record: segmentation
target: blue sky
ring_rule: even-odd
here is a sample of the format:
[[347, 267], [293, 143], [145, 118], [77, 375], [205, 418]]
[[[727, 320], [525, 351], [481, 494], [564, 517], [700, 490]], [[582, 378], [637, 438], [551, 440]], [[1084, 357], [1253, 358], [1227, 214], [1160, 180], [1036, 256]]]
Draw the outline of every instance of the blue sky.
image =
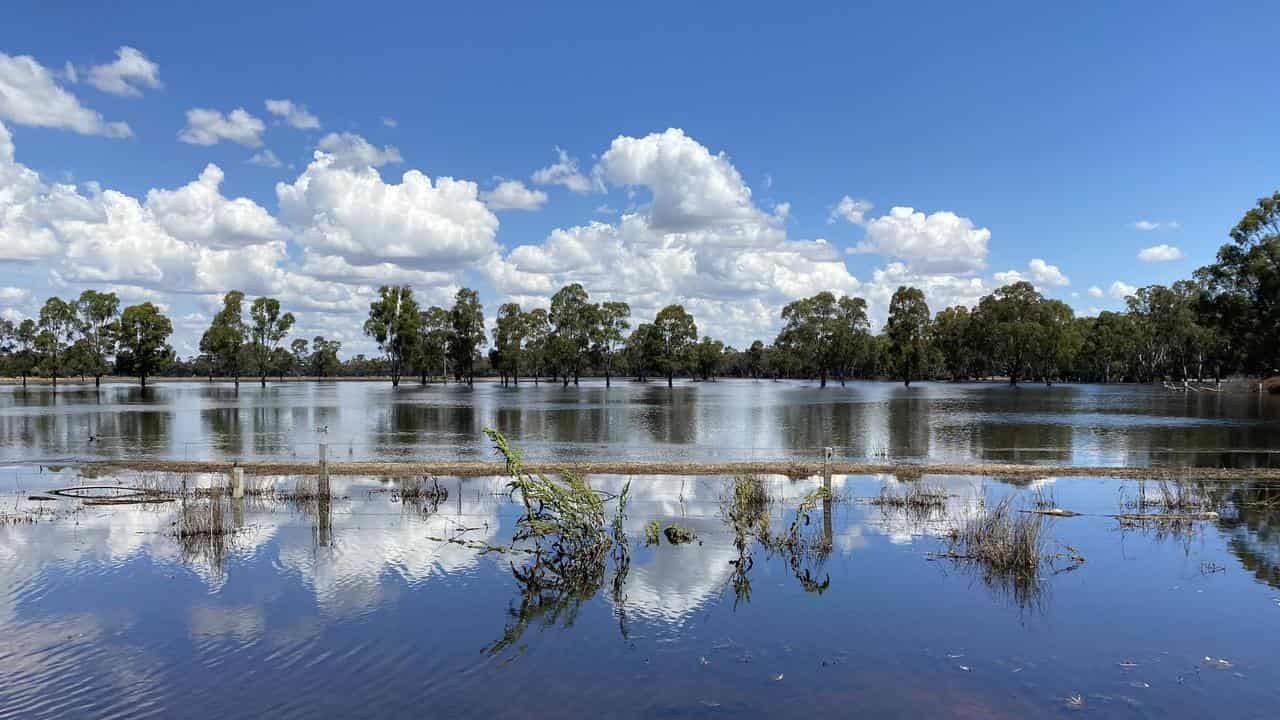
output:
[[[773, 335], [777, 308], [788, 299], [825, 288], [864, 295], [878, 318], [898, 281], [923, 284], [934, 308], [972, 300], [1017, 273], [1084, 312], [1121, 306], [1111, 287], [1173, 282], [1208, 261], [1253, 199], [1280, 187], [1280, 94], [1275, 89], [1274, 32], [1280, 9], [1270, 4], [1128, 4], [1061, 7], [864, 4], [647, 3], [642, 7], [487, 5], [484, 10], [252, 4], [117, 8], [31, 3], [9, 8], [0, 34], [1, 72], [26, 72], [15, 60], [29, 56], [85, 112], [128, 125], [130, 136], [52, 116], [41, 89], [10, 77], [0, 114], [16, 154], [0, 181], [16, 186], [16, 166], [28, 177], [22, 224], [0, 232], [0, 293], [10, 317], [32, 312], [45, 295], [102, 286], [163, 302], [180, 322], [176, 347], [189, 353], [221, 281], [279, 295], [298, 309], [300, 333], [340, 335], [351, 349], [369, 349], [354, 331], [372, 286], [408, 278], [426, 300], [437, 301], [461, 284], [479, 287], [490, 314], [507, 297], [536, 304], [539, 288], [580, 279], [595, 296], [623, 299], [647, 313], [670, 297], [692, 306], [703, 328], [738, 343]], [[234, 137], [191, 133], [188, 112], [201, 108], [226, 116], [240, 107], [262, 127]], [[180, 195], [148, 207], [148, 191], [183, 189], [213, 162], [221, 172], [214, 208]], [[547, 196], [535, 209], [501, 209], [489, 195], [501, 177]], [[556, 147], [576, 161], [584, 192], [534, 181], [536, 171], [557, 163]], [[240, 197], [257, 206], [254, 232], [223, 232], [216, 209]], [[392, 187], [410, 170], [431, 179], [423, 193], [358, 185], [369, 171]], [[314, 117], [319, 126], [269, 112], [267, 99], [288, 99]], [[122, 47], [133, 48], [152, 69], [107, 71]], [[112, 205], [91, 182], [136, 201], [139, 217], [121, 218], [124, 199]], [[343, 159], [306, 175], [318, 145]], [[335, 204], [359, 203], [341, 222], [319, 222]], [[847, 217], [831, 213], [845, 195], [867, 210]], [[47, 242], [18, 250], [16, 238], [45, 230]], [[298, 188], [292, 213], [283, 204], [277, 182]], [[74, 201], [58, 200], [58, 183], [76, 183]], [[439, 177], [475, 184], [441, 193]], [[248, 164], [269, 149], [281, 167]], [[49, 217], [68, 204], [80, 206], [72, 220]], [[166, 261], [138, 269], [159, 248]]]

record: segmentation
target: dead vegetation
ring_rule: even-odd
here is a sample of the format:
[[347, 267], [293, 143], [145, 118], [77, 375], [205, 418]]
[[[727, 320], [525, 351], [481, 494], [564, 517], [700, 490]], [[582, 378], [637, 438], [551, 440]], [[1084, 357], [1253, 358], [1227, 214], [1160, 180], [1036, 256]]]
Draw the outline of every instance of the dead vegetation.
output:
[[887, 485], [882, 486], [879, 495], [871, 499], [871, 504], [880, 507], [928, 514], [946, 509], [948, 494], [944, 488], [919, 482], [902, 483], [899, 489], [892, 489]]
[[671, 545], [678, 545], [691, 543], [696, 539], [696, 535], [693, 530], [678, 523], [671, 523], [663, 530], [663, 534]]
[[1033, 607], [1038, 605], [1047, 576], [1076, 569], [1085, 559], [1070, 545], [1060, 544], [1057, 550], [1049, 551], [1052, 517], [1040, 512], [1017, 511], [1013, 506], [1013, 495], [1008, 495], [964, 521], [949, 533], [947, 551], [932, 556], [967, 564], [976, 570], [987, 586], [1009, 597], [1019, 607]]
[[178, 542], [183, 560], [188, 563], [203, 562], [216, 572], [221, 573], [234, 535], [242, 529], [229, 522], [227, 509], [221, 494], [201, 498], [182, 496], [175, 519], [172, 524], [172, 533]]

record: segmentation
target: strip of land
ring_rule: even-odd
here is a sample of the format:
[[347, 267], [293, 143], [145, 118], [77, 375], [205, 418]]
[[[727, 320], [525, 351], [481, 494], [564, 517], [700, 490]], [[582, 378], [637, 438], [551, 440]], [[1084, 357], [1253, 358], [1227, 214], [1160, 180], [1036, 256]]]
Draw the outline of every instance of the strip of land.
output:
[[[986, 476], [1026, 479], [1065, 476], [1222, 481], [1280, 481], [1280, 468], [1252, 468], [1124, 467], [986, 463], [857, 463], [835, 462], [829, 466], [831, 473], [841, 475], [891, 474], [900, 477], [917, 477], [921, 475]], [[824, 474], [824, 464], [820, 462], [770, 461], [731, 462], [593, 461], [573, 463], [526, 462], [525, 471], [555, 474], [570, 471], [582, 475], [604, 474], [619, 475], [723, 475], [758, 474], [809, 477]], [[506, 465], [497, 462], [411, 461], [330, 462], [326, 468], [330, 475], [402, 477], [426, 475], [471, 477], [503, 475]], [[229, 461], [205, 461], [125, 459], [85, 463], [82, 467], [90, 475], [122, 470], [145, 472], [207, 473], [228, 472], [234, 465]], [[249, 475], [315, 475], [321, 470], [316, 462], [270, 460], [237, 463]]]

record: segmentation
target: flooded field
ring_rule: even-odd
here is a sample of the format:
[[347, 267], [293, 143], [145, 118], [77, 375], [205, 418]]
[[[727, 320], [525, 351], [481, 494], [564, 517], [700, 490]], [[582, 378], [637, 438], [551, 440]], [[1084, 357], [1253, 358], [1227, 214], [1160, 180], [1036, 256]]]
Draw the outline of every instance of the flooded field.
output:
[[484, 460], [491, 456], [478, 439], [484, 426], [496, 427], [522, 447], [530, 458], [552, 461], [591, 460], [741, 461], [771, 459], [817, 459], [825, 446], [834, 446], [838, 459], [949, 462], [987, 461], [1122, 466], [1280, 467], [1280, 396], [1173, 392], [1157, 386], [952, 384], [919, 382], [908, 389], [893, 383], [862, 382], [819, 389], [814, 383], [725, 380], [668, 387], [619, 381], [611, 389], [592, 379], [579, 387], [523, 383], [517, 389], [484, 382], [471, 389], [457, 385], [391, 388], [387, 383], [274, 383], [269, 385], [189, 382], [160, 384], [146, 390], [127, 385], [93, 387], [0, 387], [0, 462], [52, 463], [119, 457], [204, 460], [315, 458], [318, 442], [329, 444], [331, 459]]
[[578, 495], [527, 505], [509, 492], [510, 477], [390, 479], [334, 477], [327, 496], [314, 477], [248, 478], [246, 497], [235, 501], [222, 491], [226, 476], [128, 475], [91, 477], [26, 466], [0, 472], [0, 718], [106, 717], [766, 717], [1056, 717], [1078, 712], [1094, 717], [1142, 718], [1267, 717], [1280, 707], [1280, 664], [1272, 642], [1280, 633], [1280, 488], [1256, 484], [1156, 483], [1066, 476], [1016, 484], [980, 477], [835, 476], [828, 495], [820, 478], [589, 477], [595, 504]]

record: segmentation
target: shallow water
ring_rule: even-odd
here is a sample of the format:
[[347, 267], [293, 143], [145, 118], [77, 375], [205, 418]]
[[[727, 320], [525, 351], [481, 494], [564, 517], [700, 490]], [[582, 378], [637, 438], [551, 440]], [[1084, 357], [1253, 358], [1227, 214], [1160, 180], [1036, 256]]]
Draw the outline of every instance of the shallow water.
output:
[[[41, 512], [38, 522], [0, 527], [0, 718], [181, 716], [191, 718], [362, 716], [397, 717], [802, 717], [818, 712], [879, 717], [1051, 717], [1069, 713], [1077, 698], [1084, 711], [1098, 717], [1263, 717], [1280, 707], [1280, 662], [1273, 645], [1280, 630], [1280, 490], [1248, 484], [1207, 488], [1222, 516], [1171, 532], [1168, 526], [1126, 528], [1111, 516], [1153, 487], [1100, 478], [1052, 478], [1017, 487], [988, 478], [923, 478], [947, 489], [946, 508], [921, 516], [873, 506], [869, 499], [900, 486], [892, 477], [836, 476], [831, 509], [819, 506], [799, 531], [811, 542], [830, 538], [830, 552], [786, 553], [747, 538], [746, 576], [734, 574], [741, 555], [721, 504], [733, 481], [725, 478], [632, 477], [624, 525], [631, 557], [624, 573], [612, 556], [597, 583], [573, 597], [531, 592], [514, 571], [527, 557], [483, 550], [507, 542], [520, 509], [505, 496], [503, 478], [440, 479], [449, 496], [437, 504], [398, 502], [396, 481], [335, 477], [332, 507], [260, 500], [228, 508], [228, 521], [242, 527], [222, 554], [182, 546], [171, 534], [176, 504], [84, 507], [79, 500], [31, 501], [28, 496], [70, 484], [137, 483], [139, 477], [78, 478], [75, 473], [10, 468], [0, 476], [3, 513]], [[1019, 592], [967, 562], [930, 558], [947, 548], [947, 531], [1010, 493], [1021, 507], [1040, 497], [1085, 515], [1052, 520], [1048, 552], [1076, 548], [1086, 562]], [[770, 478], [769, 526], [778, 533], [793, 522], [796, 506], [820, 481]], [[643, 525], [652, 520], [691, 526], [698, 544], [644, 546]], [[601, 476], [593, 486], [616, 494], [629, 479]]]
[[1173, 392], [1152, 386], [954, 384], [921, 382], [907, 389], [896, 383], [861, 382], [818, 388], [815, 383], [723, 380], [714, 383], [646, 384], [618, 381], [609, 389], [593, 379], [580, 387], [523, 383], [516, 389], [485, 382], [474, 387], [348, 382], [255, 384], [162, 383], [144, 391], [134, 386], [0, 388], [0, 462], [53, 463], [104, 457], [155, 457], [177, 459], [315, 458], [318, 442], [329, 444], [330, 457], [360, 459], [488, 459], [489, 453], [479, 441], [483, 427], [494, 426], [523, 448], [528, 458], [550, 460], [669, 460], [712, 461], [819, 458], [822, 446], [835, 446], [839, 460], [1009, 461], [1101, 465], [1280, 466], [1280, 397]]

